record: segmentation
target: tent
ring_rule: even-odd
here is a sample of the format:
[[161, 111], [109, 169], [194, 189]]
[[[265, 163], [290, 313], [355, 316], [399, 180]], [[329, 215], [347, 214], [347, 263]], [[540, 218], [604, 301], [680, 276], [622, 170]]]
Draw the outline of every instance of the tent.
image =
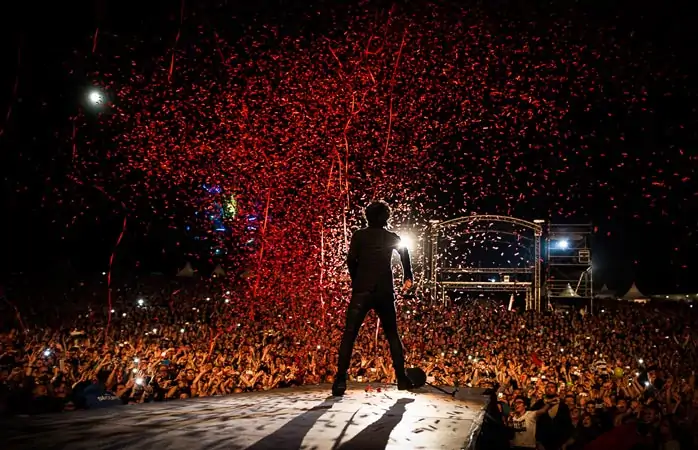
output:
[[216, 266], [212, 274], [212, 277], [216, 277], [225, 276], [226, 274], [226, 273], [220, 264]]
[[180, 270], [177, 274], [178, 277], [193, 277], [194, 273], [194, 271], [190, 263], [188, 262], [187, 262], [184, 268]]
[[573, 289], [569, 283], [568, 283], [565, 289], [560, 293], [559, 297], [573, 298], [580, 297]]
[[599, 292], [596, 293], [595, 297], [605, 299], [612, 299], [616, 297], [615, 292], [616, 291], [609, 290], [609, 289], [605, 283]]
[[647, 297], [642, 294], [637, 287], [635, 283], [634, 282], [628, 291], [622, 298], [623, 300], [634, 301], [647, 301]]

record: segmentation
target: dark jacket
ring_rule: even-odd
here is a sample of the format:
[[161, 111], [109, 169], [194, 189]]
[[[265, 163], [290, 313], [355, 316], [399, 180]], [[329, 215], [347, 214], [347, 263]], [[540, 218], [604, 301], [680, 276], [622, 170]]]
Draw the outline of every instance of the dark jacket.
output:
[[408, 248], [400, 248], [400, 236], [381, 227], [369, 227], [357, 231], [353, 234], [347, 259], [347, 264], [352, 281], [352, 289], [354, 293], [368, 292], [393, 293], [394, 289], [391, 262], [393, 251], [398, 251], [402, 263], [404, 280], [412, 280], [413, 276]]
[[[571, 415], [568, 406], [564, 403], [559, 403], [558, 410], [556, 415], [553, 419], [547, 412], [538, 418], [536, 429], [536, 437], [537, 441], [541, 442], [546, 449], [556, 449], [566, 441], [571, 435], [573, 431], [573, 426], [571, 420]], [[546, 405], [543, 400], [539, 400], [532, 408], [534, 411], [542, 408]]]

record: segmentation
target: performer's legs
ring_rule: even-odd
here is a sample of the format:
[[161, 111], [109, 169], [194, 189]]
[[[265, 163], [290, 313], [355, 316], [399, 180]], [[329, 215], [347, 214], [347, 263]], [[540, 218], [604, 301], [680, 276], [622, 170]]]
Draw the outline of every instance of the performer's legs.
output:
[[399, 388], [406, 389], [410, 387], [405, 372], [405, 363], [403, 346], [399, 334], [398, 330], [396, 312], [394, 300], [394, 294], [387, 294], [376, 300], [375, 308], [379, 318], [390, 347], [391, 356]]
[[346, 387], [346, 374], [350, 365], [353, 347], [361, 326], [371, 306], [372, 293], [359, 293], [353, 295], [347, 310], [346, 317], [346, 323], [342, 339], [339, 350], [337, 374], [333, 390], [333, 395], [342, 395]]

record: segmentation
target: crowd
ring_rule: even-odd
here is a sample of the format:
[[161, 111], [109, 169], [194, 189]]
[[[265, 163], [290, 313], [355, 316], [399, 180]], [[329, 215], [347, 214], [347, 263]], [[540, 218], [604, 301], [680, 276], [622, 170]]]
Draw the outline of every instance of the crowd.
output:
[[[445, 304], [428, 304], [415, 299], [399, 299], [398, 308], [407, 364], [422, 367], [436, 384], [497, 388], [499, 423], [512, 443], [523, 448], [576, 449], [621, 434], [620, 442], [631, 442], [623, 432], [651, 440], [650, 447], [668, 450], [698, 448], [691, 431], [698, 423], [698, 396], [695, 389], [696, 339], [693, 309], [687, 305], [609, 305], [590, 314], [583, 311], [522, 312], [488, 301], [467, 301]], [[101, 300], [84, 307], [75, 303], [70, 318], [45, 309], [3, 311], [7, 326], [0, 336], [0, 412], [30, 414], [246, 392], [332, 381], [343, 324], [343, 301], [308, 306], [300, 303], [272, 304], [262, 308], [194, 285], [161, 288], [150, 293], [138, 286], [116, 292], [110, 311]], [[374, 316], [366, 322], [357, 342], [350, 378], [371, 383], [395, 381], [387, 344], [378, 333]]]

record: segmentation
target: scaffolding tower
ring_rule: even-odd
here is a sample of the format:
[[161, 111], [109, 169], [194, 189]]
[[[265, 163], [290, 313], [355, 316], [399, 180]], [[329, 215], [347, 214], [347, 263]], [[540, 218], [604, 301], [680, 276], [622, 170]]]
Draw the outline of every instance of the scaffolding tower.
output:
[[585, 303], [593, 298], [593, 286], [591, 240], [593, 229], [592, 224], [554, 224], [550, 223], [547, 228], [545, 269], [545, 297], [552, 303], [560, 301]]

